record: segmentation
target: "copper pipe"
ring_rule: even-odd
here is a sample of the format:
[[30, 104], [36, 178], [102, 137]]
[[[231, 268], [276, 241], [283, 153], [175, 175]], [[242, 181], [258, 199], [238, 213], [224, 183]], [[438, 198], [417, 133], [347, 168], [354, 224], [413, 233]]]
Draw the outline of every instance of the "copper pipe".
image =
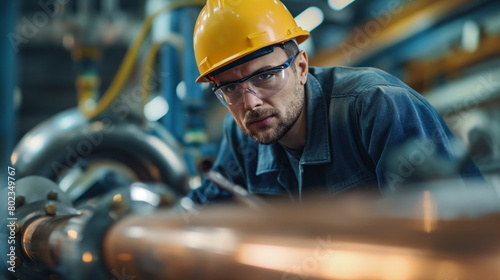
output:
[[62, 216], [52, 216], [40, 217], [29, 224], [22, 234], [22, 242], [21, 242], [24, 253], [35, 263], [40, 264], [52, 269], [56, 267], [60, 262], [60, 258], [62, 254], [62, 247], [66, 242], [64, 230], [70, 219], [76, 217], [76, 215], [64, 215]]
[[[433, 228], [429, 231], [429, 215], [420, 217], [400, 218], [377, 214], [376, 209], [365, 207], [366, 203], [359, 200], [345, 200], [329, 204], [319, 203], [291, 207], [284, 205], [273, 208], [264, 214], [239, 207], [224, 207], [208, 209], [187, 219], [178, 213], [165, 211], [146, 216], [137, 215], [129, 216], [118, 222], [108, 231], [103, 244], [105, 264], [110, 272], [117, 273], [136, 279], [204, 279], [208, 280], [241, 279], [460, 279], [485, 279], [500, 274], [500, 239], [499, 214], [473, 219], [442, 220], [433, 222]], [[418, 204], [422, 209], [430, 202], [427, 195]]]

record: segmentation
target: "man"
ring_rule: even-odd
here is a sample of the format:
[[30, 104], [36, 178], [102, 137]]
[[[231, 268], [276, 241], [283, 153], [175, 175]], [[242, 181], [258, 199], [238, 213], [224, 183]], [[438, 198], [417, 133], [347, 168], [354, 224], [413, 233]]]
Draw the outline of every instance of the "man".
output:
[[[296, 46], [309, 37], [308, 32], [299, 27], [283, 4], [275, 0], [243, 1], [208, 0], [197, 20], [194, 36], [194, 49], [200, 75], [196, 82], [210, 82], [216, 95], [232, 114], [224, 120], [224, 136], [218, 157], [213, 168], [252, 193], [262, 196], [286, 197], [293, 201], [302, 201], [308, 193], [331, 196], [354, 190], [371, 190], [381, 194], [393, 191], [397, 187], [423, 178], [417, 169], [437, 159], [445, 159], [450, 164], [458, 161], [451, 147], [456, 140], [440, 116], [423, 97], [396, 78], [378, 69], [339, 67], [327, 68], [309, 67], [307, 53]], [[201, 187], [191, 193], [190, 197], [198, 203], [229, 196], [212, 183], [205, 181]], [[466, 159], [458, 168], [457, 176], [465, 177], [482, 176], [471, 160]], [[416, 146], [408, 153], [394, 151], [413, 140]]]

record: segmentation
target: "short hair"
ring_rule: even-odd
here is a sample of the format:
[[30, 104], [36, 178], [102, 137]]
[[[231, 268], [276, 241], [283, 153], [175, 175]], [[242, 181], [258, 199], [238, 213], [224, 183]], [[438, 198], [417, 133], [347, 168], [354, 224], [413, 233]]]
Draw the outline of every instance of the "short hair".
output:
[[[287, 41], [282, 44], [279, 45], [284, 51], [287, 57], [289, 58], [295, 55], [299, 52], [299, 48], [298, 45], [294, 39]], [[295, 70], [295, 65], [293, 62], [290, 66], [291, 68]]]
[[297, 53], [298, 51], [299, 53], [299, 48], [295, 40], [290, 40], [283, 43], [283, 48], [287, 56], [287, 57], [291, 57]]

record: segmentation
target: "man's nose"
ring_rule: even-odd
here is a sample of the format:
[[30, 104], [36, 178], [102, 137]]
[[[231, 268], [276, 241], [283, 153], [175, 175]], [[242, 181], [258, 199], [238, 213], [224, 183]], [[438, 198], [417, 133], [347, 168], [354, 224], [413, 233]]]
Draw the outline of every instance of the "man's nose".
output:
[[244, 88], [242, 93], [243, 97], [244, 108], [247, 110], [253, 110], [258, 107], [260, 107], [263, 103], [263, 101], [258, 97], [256, 92], [251, 88], [249, 87], [245, 87], [247, 88]]

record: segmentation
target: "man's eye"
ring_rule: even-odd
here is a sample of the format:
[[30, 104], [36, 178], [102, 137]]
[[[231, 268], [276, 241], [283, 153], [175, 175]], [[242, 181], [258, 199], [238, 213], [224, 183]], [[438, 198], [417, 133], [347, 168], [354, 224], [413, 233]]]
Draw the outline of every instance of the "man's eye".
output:
[[222, 88], [223, 92], [226, 93], [232, 93], [237, 91], [239, 87], [235, 84], [231, 84], [227, 85], [223, 87]]
[[265, 81], [270, 79], [274, 77], [280, 71], [278, 70], [271, 70], [262, 73], [257, 76], [257, 79], [261, 81]]
[[269, 71], [271, 72], [266, 72], [259, 75], [258, 78], [260, 80], [267, 80], [271, 78], [275, 75], [274, 71]]

